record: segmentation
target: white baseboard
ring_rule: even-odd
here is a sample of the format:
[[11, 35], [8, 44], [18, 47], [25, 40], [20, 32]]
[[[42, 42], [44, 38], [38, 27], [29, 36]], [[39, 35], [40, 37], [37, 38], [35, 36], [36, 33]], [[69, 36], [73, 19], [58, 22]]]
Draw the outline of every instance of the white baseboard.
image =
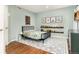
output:
[[15, 41], [19, 41], [17, 39], [13, 39], [9, 41], [8, 41], [6, 45], [8, 45], [10, 42]]

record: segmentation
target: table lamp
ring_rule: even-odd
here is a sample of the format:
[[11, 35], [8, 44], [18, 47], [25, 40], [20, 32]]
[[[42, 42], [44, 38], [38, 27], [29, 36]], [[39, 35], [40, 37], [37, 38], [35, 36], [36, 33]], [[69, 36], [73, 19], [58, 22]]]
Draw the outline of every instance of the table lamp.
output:
[[74, 14], [74, 20], [77, 21], [77, 31], [79, 28], [78, 29], [79, 26], [79, 6], [78, 6], [75, 13]]

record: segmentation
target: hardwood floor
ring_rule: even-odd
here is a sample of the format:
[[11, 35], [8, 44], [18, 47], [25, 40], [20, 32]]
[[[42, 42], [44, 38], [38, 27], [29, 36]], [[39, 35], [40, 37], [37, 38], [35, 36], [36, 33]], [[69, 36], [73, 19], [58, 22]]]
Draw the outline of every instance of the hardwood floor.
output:
[[40, 49], [38, 49], [34, 47], [18, 42], [14, 41], [10, 43], [6, 46], [6, 53], [9, 54], [48, 54], [48, 52], [46, 51], [44, 51]]

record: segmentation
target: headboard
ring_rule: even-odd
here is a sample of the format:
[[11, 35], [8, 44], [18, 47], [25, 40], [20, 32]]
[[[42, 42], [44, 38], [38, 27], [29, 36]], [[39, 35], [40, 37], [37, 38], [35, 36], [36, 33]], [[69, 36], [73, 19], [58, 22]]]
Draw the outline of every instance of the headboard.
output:
[[22, 33], [23, 31], [34, 30], [34, 26], [22, 26]]

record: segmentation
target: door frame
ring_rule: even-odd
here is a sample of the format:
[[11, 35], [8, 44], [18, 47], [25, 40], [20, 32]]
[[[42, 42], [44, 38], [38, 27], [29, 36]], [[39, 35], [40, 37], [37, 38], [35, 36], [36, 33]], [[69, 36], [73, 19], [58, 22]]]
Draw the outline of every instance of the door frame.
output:
[[5, 25], [5, 20], [8, 21], [8, 6], [4, 5], [0, 5], [0, 23], [1, 21], [0, 26], [0, 31], [1, 29], [0, 34], [0, 54], [4, 54], [5, 53], [5, 49], [6, 43], [4, 42], [8, 41], [8, 38], [5, 39], [5, 33], [7, 36], [8, 34], [9, 33], [6, 34], [5, 31], [6, 30]]

